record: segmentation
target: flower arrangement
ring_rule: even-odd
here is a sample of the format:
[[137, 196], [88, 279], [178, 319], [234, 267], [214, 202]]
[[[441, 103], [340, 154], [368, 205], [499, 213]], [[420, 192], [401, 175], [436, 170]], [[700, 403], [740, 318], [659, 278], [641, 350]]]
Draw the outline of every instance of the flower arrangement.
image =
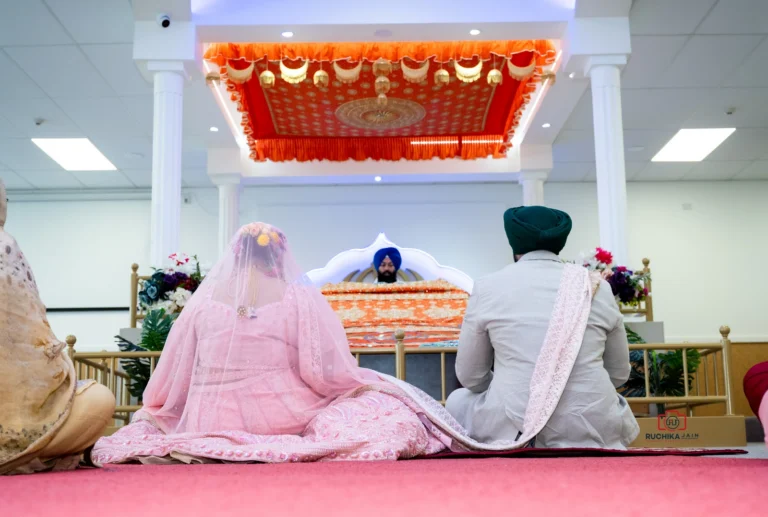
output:
[[162, 309], [168, 314], [174, 314], [181, 311], [202, 282], [204, 277], [197, 256], [190, 257], [180, 253], [174, 253], [168, 257], [174, 262], [175, 266], [165, 269], [156, 269], [153, 275], [143, 283], [143, 288], [139, 293], [139, 300], [142, 309], [147, 312]]
[[590, 270], [599, 271], [610, 285], [614, 295], [621, 304], [636, 306], [646, 299], [649, 293], [646, 286], [650, 278], [650, 274], [646, 272], [638, 272], [630, 270], [624, 266], [614, 266], [612, 253], [599, 247], [588, 254], [582, 255], [582, 264]]

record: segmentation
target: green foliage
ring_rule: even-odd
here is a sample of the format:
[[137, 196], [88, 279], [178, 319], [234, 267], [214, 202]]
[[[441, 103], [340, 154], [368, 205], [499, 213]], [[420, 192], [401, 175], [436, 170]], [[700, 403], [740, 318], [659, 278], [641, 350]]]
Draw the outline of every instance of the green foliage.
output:
[[175, 318], [174, 316], [166, 314], [164, 309], [150, 311], [146, 316], [142, 323], [142, 332], [140, 344], [144, 349], [151, 351], [162, 351]]
[[[676, 350], [664, 353], [651, 352], [652, 364], [657, 366], [652, 369], [653, 375], [651, 379], [651, 388], [656, 396], [683, 396], [685, 392], [683, 360], [682, 350]], [[694, 374], [700, 365], [701, 359], [700, 353], [694, 349], [687, 349], [688, 380], [688, 390], [692, 389]]]
[[645, 342], [641, 336], [635, 332], [625, 325], [625, 328], [629, 344], [644, 344]]
[[[164, 309], [149, 311], [143, 322], [141, 340], [139, 345], [131, 343], [118, 336], [116, 337], [118, 346], [122, 352], [129, 352], [162, 351], [175, 319], [175, 315], [166, 315]], [[150, 360], [146, 358], [121, 359], [121, 367], [131, 379], [129, 392], [140, 401], [150, 377]]]

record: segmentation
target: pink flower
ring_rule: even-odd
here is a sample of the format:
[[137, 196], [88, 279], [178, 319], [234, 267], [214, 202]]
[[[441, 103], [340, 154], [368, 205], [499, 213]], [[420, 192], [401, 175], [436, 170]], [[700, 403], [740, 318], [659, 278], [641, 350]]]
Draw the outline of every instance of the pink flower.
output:
[[624, 266], [619, 266], [615, 268], [617, 273], [625, 273], [627, 270], [628, 269]]
[[173, 261], [177, 267], [179, 267], [189, 263], [190, 259], [186, 254], [172, 253], [174, 254], [169, 255], [169, 259]]
[[601, 263], [606, 265], [610, 265], [613, 261], [613, 257], [612, 253], [604, 249], [598, 247], [596, 250], [595, 255], [596, 260]]

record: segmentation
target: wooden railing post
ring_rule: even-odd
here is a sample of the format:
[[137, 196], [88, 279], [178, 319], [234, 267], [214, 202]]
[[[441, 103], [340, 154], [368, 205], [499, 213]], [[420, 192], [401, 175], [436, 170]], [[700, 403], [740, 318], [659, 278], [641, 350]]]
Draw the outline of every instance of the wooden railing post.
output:
[[132, 273], [130, 283], [131, 281], [130, 291], [131, 295], [130, 312], [130, 328], [137, 328], [137, 317], [138, 295], [138, 273], [139, 265], [135, 263], [131, 267]]
[[405, 349], [404, 343], [405, 333], [402, 329], [396, 329], [395, 334], [396, 344], [395, 348], [396, 370], [396, 378], [405, 381], [406, 372]]
[[67, 352], [70, 359], [74, 361], [75, 351], [74, 347], [77, 341], [76, 337], [73, 335], [68, 335], [65, 339], [66, 344], [67, 342], [68, 348]]
[[[647, 282], [645, 286], [648, 290], [648, 294], [645, 300], [646, 317], [646, 321], [650, 322], [654, 321], [653, 306], [653, 302], [652, 281], [649, 275]], [[644, 258], [642, 261], [644, 267], [643, 272], [646, 274], [650, 275], [650, 269], [649, 267], [650, 261], [648, 258]]]
[[723, 348], [722, 347], [723, 370], [726, 404], [726, 415], [733, 415], [732, 389], [731, 380], [731, 343], [729, 336], [731, 329], [727, 326], [720, 327], [721, 341]]

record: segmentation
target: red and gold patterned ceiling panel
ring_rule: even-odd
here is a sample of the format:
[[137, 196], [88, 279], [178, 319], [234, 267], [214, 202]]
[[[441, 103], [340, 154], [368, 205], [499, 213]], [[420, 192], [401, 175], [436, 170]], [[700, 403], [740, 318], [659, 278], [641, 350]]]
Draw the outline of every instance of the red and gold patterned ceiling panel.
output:
[[483, 42], [332, 45], [214, 44], [207, 50], [205, 58], [221, 67], [221, 76], [243, 116], [242, 124], [255, 160], [379, 160], [499, 157], [504, 156], [523, 109], [540, 78], [542, 67], [552, 63], [555, 53], [551, 43], [544, 41], [510, 41], [506, 42]]

